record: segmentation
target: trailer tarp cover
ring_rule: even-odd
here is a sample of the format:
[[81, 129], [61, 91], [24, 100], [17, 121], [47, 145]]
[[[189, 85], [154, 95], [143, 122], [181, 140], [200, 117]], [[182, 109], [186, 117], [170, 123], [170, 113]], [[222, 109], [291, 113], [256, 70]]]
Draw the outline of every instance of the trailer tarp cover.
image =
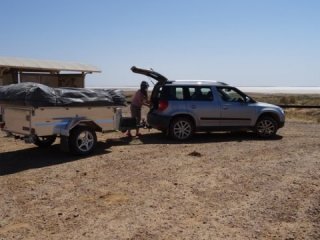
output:
[[26, 83], [13, 84], [0, 87], [0, 103], [29, 106], [37, 107], [50, 106], [126, 106], [126, 99], [122, 92], [118, 89], [97, 89], [75, 88], [52, 88], [42, 84], [28, 82]]

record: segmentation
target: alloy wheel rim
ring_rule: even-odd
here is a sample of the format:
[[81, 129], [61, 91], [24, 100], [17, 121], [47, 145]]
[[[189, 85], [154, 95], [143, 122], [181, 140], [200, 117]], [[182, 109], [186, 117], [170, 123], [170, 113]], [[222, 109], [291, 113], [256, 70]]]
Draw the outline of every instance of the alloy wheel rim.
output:
[[269, 136], [273, 134], [274, 134], [275, 130], [275, 126], [273, 122], [270, 120], [262, 120], [264, 121], [260, 121], [257, 127], [257, 129], [258, 133], [262, 136]]
[[80, 133], [77, 138], [77, 145], [78, 149], [84, 152], [91, 150], [92, 146], [93, 148], [94, 141], [94, 137], [92, 133], [88, 131], [84, 131]]
[[174, 136], [175, 136], [179, 139], [185, 139], [189, 137], [191, 133], [191, 126], [189, 122], [185, 121], [178, 121], [174, 126]]

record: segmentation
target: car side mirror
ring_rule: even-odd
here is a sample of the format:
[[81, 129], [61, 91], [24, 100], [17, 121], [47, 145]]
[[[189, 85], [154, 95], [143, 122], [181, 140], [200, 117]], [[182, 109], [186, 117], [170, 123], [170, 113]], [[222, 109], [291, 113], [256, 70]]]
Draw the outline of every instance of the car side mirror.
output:
[[247, 96], [245, 98], [245, 102], [248, 103], [250, 103], [251, 102], [251, 98]]

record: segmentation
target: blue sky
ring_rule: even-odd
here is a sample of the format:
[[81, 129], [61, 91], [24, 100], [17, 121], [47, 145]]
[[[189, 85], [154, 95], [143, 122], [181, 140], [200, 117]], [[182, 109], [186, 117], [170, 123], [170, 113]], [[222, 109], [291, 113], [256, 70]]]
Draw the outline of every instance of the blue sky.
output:
[[1, 0], [0, 26], [2, 30], [0, 37], [0, 56], [6, 56], [53, 60], [69, 61], [92, 64], [100, 68], [104, 72], [88, 76], [86, 86], [136, 86], [144, 78], [129, 71], [132, 65], [147, 68], [152, 68], [171, 79], [205, 79], [222, 81], [238, 86], [320, 86], [320, 1], [314, 0], [180, 0], [70, 0], [30, 0], [26, 1], [10, 0]]

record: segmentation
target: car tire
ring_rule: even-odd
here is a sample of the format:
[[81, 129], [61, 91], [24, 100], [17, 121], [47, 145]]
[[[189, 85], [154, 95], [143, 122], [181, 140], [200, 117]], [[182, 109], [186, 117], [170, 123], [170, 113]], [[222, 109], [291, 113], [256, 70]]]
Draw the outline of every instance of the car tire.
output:
[[34, 144], [39, 147], [43, 148], [51, 146], [55, 141], [56, 139], [56, 135], [52, 135], [50, 136], [40, 136], [42, 137], [36, 136], [36, 137], [34, 141]]
[[258, 136], [264, 138], [269, 138], [275, 136], [278, 129], [278, 125], [276, 121], [271, 117], [267, 116], [262, 116], [264, 117], [259, 118], [255, 126], [255, 131]]
[[193, 136], [194, 132], [194, 125], [191, 119], [186, 117], [180, 117], [173, 119], [173, 120], [170, 125], [169, 133], [170, 137], [171, 137], [176, 140], [182, 141], [190, 139]]
[[84, 126], [80, 126], [82, 127], [77, 127], [71, 131], [69, 138], [69, 148], [70, 152], [76, 155], [87, 155], [91, 153], [94, 149], [96, 145], [97, 141], [97, 137], [95, 132], [92, 128]]

